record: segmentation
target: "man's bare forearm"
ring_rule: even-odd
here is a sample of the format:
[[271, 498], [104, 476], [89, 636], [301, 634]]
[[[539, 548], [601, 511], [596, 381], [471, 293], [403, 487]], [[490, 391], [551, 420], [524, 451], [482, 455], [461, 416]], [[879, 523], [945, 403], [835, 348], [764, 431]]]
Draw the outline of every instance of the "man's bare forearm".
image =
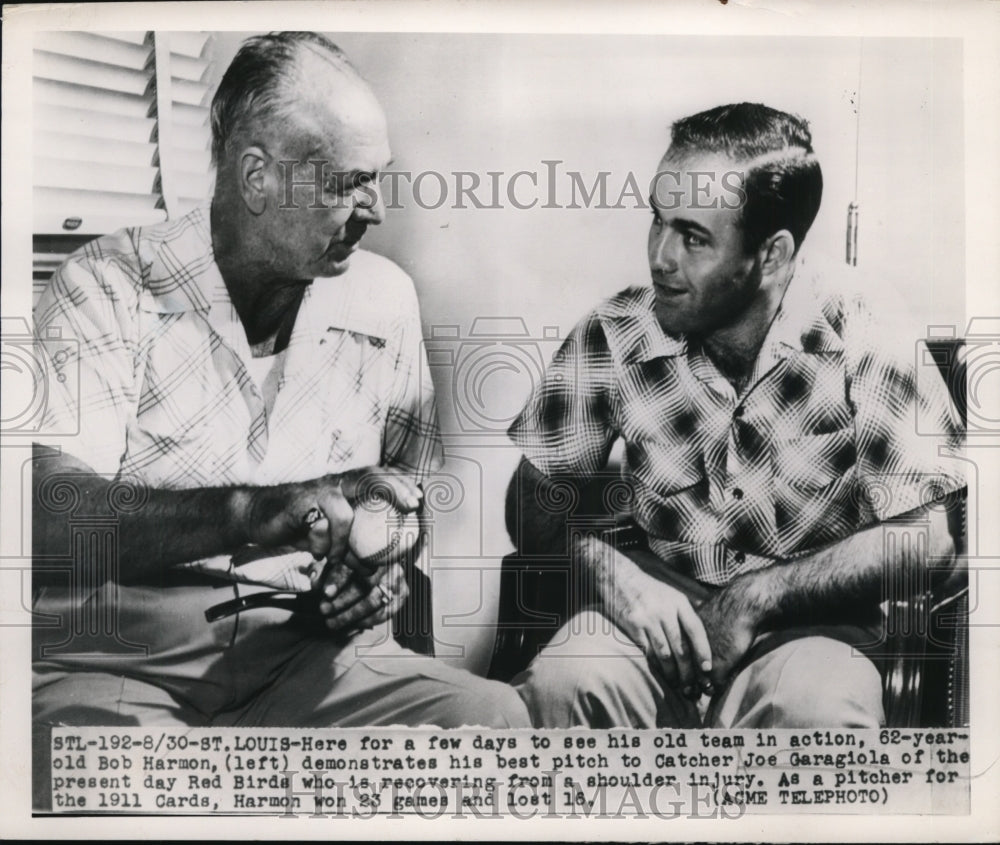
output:
[[[734, 610], [746, 610], [759, 621], [762, 628], [780, 627], [808, 622], [841, 621], [875, 609], [887, 596], [890, 580], [899, 579], [902, 572], [916, 573], [933, 563], [948, 559], [955, 553], [945, 516], [940, 510], [930, 510], [925, 513], [909, 515], [864, 530], [815, 552], [735, 579], [723, 591], [726, 600]], [[914, 535], [911, 542], [886, 542], [887, 529], [897, 536], [908, 525], [912, 525], [914, 532], [928, 531], [929, 541], [924, 547]]]
[[[167, 490], [139, 486], [125, 481], [111, 481], [96, 474], [84, 464], [67, 455], [35, 446], [33, 469], [33, 549], [35, 557], [60, 557], [69, 554], [71, 516], [107, 516], [116, 518], [118, 526], [118, 566], [121, 579], [127, 581], [150, 576], [174, 564], [232, 551], [249, 542], [246, 520], [251, 491], [241, 487]], [[114, 487], [129, 483], [129, 489], [120, 489], [122, 507], [116, 507]]]
[[953, 553], [946, 517], [938, 511], [930, 511], [923, 520], [916, 514], [894, 520], [899, 531], [904, 523], [915, 524], [917, 532], [929, 525], [930, 542], [925, 547], [919, 543], [886, 543], [886, 524], [879, 524], [797, 559], [778, 563], [761, 570], [738, 576], [698, 607], [713, 653], [713, 681], [717, 684], [725, 683], [757, 636], [767, 631], [805, 624], [841, 623], [856, 620], [870, 620], [886, 596], [889, 579], [899, 579], [904, 572], [915, 574], [933, 562], [948, 559]]
[[[135, 483], [126, 491], [114, 489], [130, 482], [126, 479], [107, 480], [73, 457], [36, 444], [33, 457], [33, 550], [36, 558], [68, 556], [71, 514], [112, 517], [117, 521], [119, 580], [132, 581], [153, 575], [170, 566], [210, 556], [230, 553], [249, 542], [265, 547], [291, 546], [311, 551], [316, 558], [344, 560], [353, 516], [353, 503], [371, 497], [385, 498], [406, 513], [419, 507], [422, 495], [413, 478], [392, 467], [362, 467], [307, 480], [262, 487], [240, 486], [177, 490], [157, 489]], [[302, 519], [313, 508], [320, 514], [309, 526]]]
[[704, 628], [686, 595], [677, 589], [648, 575], [633, 561], [589, 531], [569, 536], [566, 506], [579, 500], [580, 488], [559, 490], [560, 485], [581, 485], [581, 479], [549, 478], [523, 460], [508, 489], [506, 515], [511, 538], [523, 554], [569, 556], [573, 562], [575, 575], [582, 583], [572, 593], [589, 595], [588, 604], [593, 603], [629, 637], [657, 666], [664, 682], [693, 697], [707, 682], [706, 673], [712, 669], [712, 653]]

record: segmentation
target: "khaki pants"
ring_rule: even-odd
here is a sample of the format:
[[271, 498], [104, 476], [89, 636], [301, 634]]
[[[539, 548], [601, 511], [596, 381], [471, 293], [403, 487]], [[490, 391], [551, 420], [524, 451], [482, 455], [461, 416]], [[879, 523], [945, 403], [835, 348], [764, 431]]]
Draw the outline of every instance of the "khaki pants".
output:
[[649, 728], [799, 728], [822, 727], [871, 728], [884, 724], [881, 678], [874, 664], [845, 641], [826, 636], [802, 636], [779, 643], [738, 672], [726, 689], [719, 692], [711, 702], [703, 700], [701, 710], [675, 690], [665, 687], [653, 674], [642, 652], [622, 631], [597, 611], [587, 610], [571, 618], [526, 670], [512, 681], [528, 707], [535, 727], [560, 728], [583, 726], [598, 728], [626, 727]]
[[473, 725], [495, 728], [531, 727], [525, 706], [512, 688], [404, 649], [393, 640], [388, 624], [347, 639], [337, 639], [317, 622], [277, 609], [256, 609], [210, 624], [204, 620], [204, 609], [232, 596], [232, 586], [217, 590], [203, 584], [173, 583], [155, 587], [119, 586], [117, 596], [91, 596], [89, 600], [103, 602], [103, 619], [113, 606], [115, 637], [94, 633], [90, 625], [75, 623], [66, 594], [43, 595], [35, 603], [35, 611], [62, 623], [51, 628], [38, 625], [34, 633], [33, 707], [35, 807], [48, 808], [50, 728], [55, 725], [232, 726], [323, 727], [430, 725], [446, 728]]

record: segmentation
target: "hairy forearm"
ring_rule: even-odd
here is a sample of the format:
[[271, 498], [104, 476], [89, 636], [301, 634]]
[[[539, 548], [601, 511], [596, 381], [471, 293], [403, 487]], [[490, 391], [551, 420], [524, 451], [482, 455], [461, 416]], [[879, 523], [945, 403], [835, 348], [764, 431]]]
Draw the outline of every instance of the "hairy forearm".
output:
[[[124, 582], [144, 578], [175, 564], [231, 552], [248, 543], [270, 548], [291, 546], [311, 552], [317, 559], [340, 560], [346, 555], [357, 501], [380, 497], [406, 513], [418, 509], [422, 495], [414, 479], [394, 467], [362, 467], [306, 480], [267, 486], [240, 486], [176, 490], [152, 488], [126, 479], [103, 479], [84, 463], [48, 448], [37, 445], [33, 457], [33, 551], [35, 558], [67, 557], [70, 553], [72, 521], [82, 518], [108, 519], [118, 528], [117, 577]], [[318, 518], [306, 523], [302, 517], [316, 510]]]
[[634, 561], [607, 543], [594, 536], [581, 536], [573, 541], [572, 555], [587, 595], [612, 619], [617, 619], [619, 613], [628, 604], [628, 597], [642, 592], [648, 577]]
[[[949, 559], [954, 553], [945, 515], [937, 509], [899, 518], [889, 523], [876, 525], [805, 556], [739, 577], [724, 588], [725, 598], [734, 609], [746, 609], [766, 629], [809, 622], [838, 621], [872, 612], [879, 603], [891, 595], [894, 583], [911, 582], [930, 565]], [[918, 539], [925, 531], [928, 539], [925, 544]], [[903, 541], [900, 535], [909, 533], [909, 541]]]
[[246, 514], [250, 496], [248, 488], [208, 488], [184, 490], [154, 489], [124, 480], [109, 480], [94, 473], [85, 465], [66, 455], [37, 446], [33, 468], [33, 553], [36, 558], [64, 557], [70, 554], [72, 523], [82, 518], [113, 519], [116, 526], [118, 577], [125, 582], [150, 576], [174, 564], [232, 551], [248, 542]]

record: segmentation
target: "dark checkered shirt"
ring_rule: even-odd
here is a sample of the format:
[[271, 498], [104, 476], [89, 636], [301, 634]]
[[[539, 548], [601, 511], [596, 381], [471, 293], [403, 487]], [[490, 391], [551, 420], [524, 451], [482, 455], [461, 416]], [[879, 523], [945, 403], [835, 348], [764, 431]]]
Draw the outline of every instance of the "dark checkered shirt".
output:
[[633, 515], [649, 535], [653, 550], [704, 582], [723, 585], [738, 574], [805, 553], [875, 522], [916, 509], [965, 484], [960, 461], [961, 427], [943, 380], [899, 315], [901, 300], [864, 285], [846, 265], [813, 265], [803, 259], [762, 346], [748, 384], [739, 396], [695, 341], [665, 333], [654, 316], [652, 288], [634, 286], [603, 302], [573, 329], [508, 433], [529, 460], [546, 475], [590, 476], [604, 470], [614, 441], [625, 439], [625, 475], [634, 488]]

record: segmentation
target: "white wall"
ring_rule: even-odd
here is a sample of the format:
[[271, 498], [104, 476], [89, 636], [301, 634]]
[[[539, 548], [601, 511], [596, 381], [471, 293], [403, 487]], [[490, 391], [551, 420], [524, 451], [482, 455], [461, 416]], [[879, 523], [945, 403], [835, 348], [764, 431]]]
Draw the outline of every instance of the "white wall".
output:
[[[396, 170], [451, 173], [526, 170], [545, 174], [544, 158], [563, 161], [560, 171], [579, 170], [589, 183], [604, 169], [614, 195], [632, 170], [641, 185], [648, 185], [674, 119], [723, 102], [758, 101], [798, 113], [810, 121], [826, 184], [823, 205], [808, 240], [812, 247], [843, 256], [847, 205], [855, 191], [855, 140], [861, 40], [837, 38], [750, 38], [330, 33], [370, 81], [388, 111]], [[418, 208], [404, 196], [404, 208], [390, 212], [385, 225], [369, 233], [366, 246], [395, 259], [415, 278], [421, 298], [427, 338], [455, 325], [465, 341], [434, 342], [435, 350], [459, 349], [457, 360], [474, 350], [467, 338], [476, 317], [522, 318], [531, 337], [479, 350], [482, 403], [461, 387], [457, 396], [447, 367], [434, 368], [452, 474], [463, 483], [463, 506], [444, 517], [435, 537], [435, 599], [439, 613], [463, 617], [439, 623], [440, 652], [449, 659], [483, 670], [491, 646], [498, 558], [511, 548], [503, 528], [502, 494], [517, 457], [498, 429], [516, 414], [531, 384], [531, 356], [552, 354], [544, 329], [562, 336], [597, 299], [649, 278], [644, 251], [649, 212], [631, 209], [498, 209]], [[941, 40], [865, 39], [860, 67], [860, 266], [891, 276], [910, 293], [908, 304], [924, 323], [962, 324], [964, 317], [961, 43]], [[215, 48], [220, 69], [228, 63], [243, 34], [219, 33]], [[463, 432], [455, 400], [471, 411], [481, 430], [473, 436]], [[434, 200], [438, 192], [426, 181], [423, 200]], [[567, 182], [561, 182], [560, 201], [568, 200]]]

